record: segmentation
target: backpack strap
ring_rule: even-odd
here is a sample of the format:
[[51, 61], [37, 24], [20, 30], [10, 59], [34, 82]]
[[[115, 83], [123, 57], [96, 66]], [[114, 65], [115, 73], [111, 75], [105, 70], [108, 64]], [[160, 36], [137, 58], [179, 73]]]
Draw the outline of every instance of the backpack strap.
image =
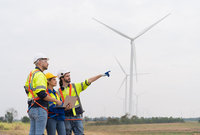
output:
[[[74, 83], [72, 83], [72, 85], [76, 93], [76, 95], [78, 99], [79, 104], [82, 111], [83, 113], [84, 111], [82, 107], [81, 100], [80, 102], [80, 97], [79, 97]], [[82, 117], [82, 114], [81, 115]]]

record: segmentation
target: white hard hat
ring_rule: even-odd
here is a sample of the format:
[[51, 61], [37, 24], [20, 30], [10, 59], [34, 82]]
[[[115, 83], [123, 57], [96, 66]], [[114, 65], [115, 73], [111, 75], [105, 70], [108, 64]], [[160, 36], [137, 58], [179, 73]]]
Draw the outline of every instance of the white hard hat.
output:
[[57, 74], [58, 78], [62, 77], [63, 76], [67, 73], [71, 73], [70, 72], [69, 70], [68, 70], [63, 69], [59, 70]]
[[48, 60], [49, 59], [45, 54], [41, 53], [37, 53], [34, 57], [33, 62], [34, 64], [40, 59], [44, 58]]

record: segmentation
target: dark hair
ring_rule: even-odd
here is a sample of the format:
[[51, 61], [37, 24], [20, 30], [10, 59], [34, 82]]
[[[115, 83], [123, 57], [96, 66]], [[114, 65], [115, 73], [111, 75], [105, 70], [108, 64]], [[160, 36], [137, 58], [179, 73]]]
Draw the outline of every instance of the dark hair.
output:
[[51, 78], [47, 79], [48, 80], [47, 82], [47, 87], [49, 85], [48, 81], [50, 81], [53, 79]]
[[59, 78], [59, 85], [61, 90], [64, 90], [63, 83], [61, 78], [65, 78], [63, 76]]

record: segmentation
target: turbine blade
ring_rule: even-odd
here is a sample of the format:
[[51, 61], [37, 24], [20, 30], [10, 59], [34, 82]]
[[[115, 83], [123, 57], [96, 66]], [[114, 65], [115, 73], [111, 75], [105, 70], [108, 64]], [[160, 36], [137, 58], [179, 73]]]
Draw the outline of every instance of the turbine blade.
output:
[[170, 15], [170, 13], [166, 15], [162, 18], [148, 27], [141, 32], [132, 39], [134, 40], [136, 39], [148, 31], [157, 24], [163, 20]]
[[117, 30], [109, 26], [98, 20], [94, 18], [91, 18], [94, 20], [108, 28], [113, 31], [122, 36], [131, 40], [132, 40], [132, 38]]
[[122, 66], [116, 57], [115, 58], [116, 60], [121, 69], [126, 76], [126, 73]]
[[125, 77], [122, 82], [116, 94], [120, 93], [119, 92], [119, 91], [125, 82], [126, 81], [126, 77]]

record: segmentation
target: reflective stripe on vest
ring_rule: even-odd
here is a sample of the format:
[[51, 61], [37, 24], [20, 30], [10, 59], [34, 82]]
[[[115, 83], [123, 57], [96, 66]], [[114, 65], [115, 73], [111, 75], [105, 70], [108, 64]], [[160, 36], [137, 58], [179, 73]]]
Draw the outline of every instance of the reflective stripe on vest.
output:
[[[37, 88], [32, 88], [32, 91], [35, 91], [37, 89], [46, 89], [46, 87], [42, 85], [40, 86], [35, 87]], [[28, 90], [28, 87], [26, 86], [24, 86], [25, 90], [29, 91]]]
[[82, 91], [84, 90], [83, 83], [84, 82], [81, 83]]

